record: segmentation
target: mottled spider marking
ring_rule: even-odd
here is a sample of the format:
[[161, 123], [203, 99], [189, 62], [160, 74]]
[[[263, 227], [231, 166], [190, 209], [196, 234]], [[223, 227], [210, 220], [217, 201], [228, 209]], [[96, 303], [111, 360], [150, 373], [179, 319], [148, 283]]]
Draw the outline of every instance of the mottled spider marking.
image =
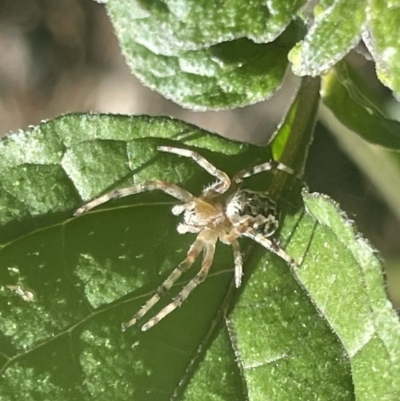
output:
[[258, 234], [264, 235], [266, 237], [270, 237], [279, 227], [279, 212], [276, 204], [268, 195], [246, 189], [241, 189], [227, 202], [226, 211], [227, 216], [234, 225], [239, 225], [245, 222]]
[[294, 259], [269, 238], [279, 228], [279, 214], [276, 203], [265, 194], [238, 188], [243, 179], [252, 175], [273, 169], [277, 169], [296, 176], [291, 168], [274, 161], [270, 161], [241, 171], [233, 177], [232, 182], [227, 174], [214, 166], [201, 155], [191, 150], [164, 146], [159, 146], [158, 151], [170, 153], [190, 158], [218, 180], [203, 190], [200, 196], [195, 196], [175, 184], [157, 180], [152, 180], [126, 188], [114, 190], [93, 200], [77, 209], [74, 215], [78, 216], [114, 198], [118, 198], [153, 190], [160, 190], [183, 202], [172, 207], [172, 214], [177, 215], [183, 215], [183, 222], [178, 224], [177, 229], [180, 234], [191, 233], [198, 234], [189, 250], [186, 257], [157, 289], [155, 293], [123, 327], [125, 329], [133, 325], [147, 313], [173, 285], [185, 271], [189, 270], [199, 255], [203, 253], [200, 271], [187, 283], [172, 302], [161, 310], [142, 327], [143, 331], [149, 329], [182, 304], [194, 289], [206, 278], [214, 258], [216, 244], [218, 240], [225, 244], [232, 246], [234, 262], [235, 280], [236, 288], [241, 285], [243, 266], [243, 262], [238, 239], [243, 236], [250, 238], [260, 244], [268, 250], [276, 254], [289, 264], [296, 265]]

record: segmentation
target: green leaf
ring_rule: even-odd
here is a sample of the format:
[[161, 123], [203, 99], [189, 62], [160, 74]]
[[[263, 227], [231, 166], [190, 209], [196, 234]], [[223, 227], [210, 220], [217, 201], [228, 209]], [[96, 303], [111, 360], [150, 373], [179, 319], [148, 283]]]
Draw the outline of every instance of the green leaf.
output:
[[[255, 400], [280, 398], [302, 400], [353, 400], [353, 392], [349, 361], [338, 339], [318, 312], [302, 287], [296, 280], [289, 267], [269, 253], [261, 250], [251, 256], [258, 259], [257, 268], [251, 276], [228, 322], [230, 337], [241, 367], [249, 398]], [[308, 216], [297, 213], [293, 215], [286, 215], [284, 228], [281, 233], [281, 243], [293, 254], [300, 249], [304, 253], [310, 241], [310, 230], [313, 226]], [[314, 364], [312, 376], [308, 368]]]
[[344, 57], [360, 40], [361, 30], [366, 18], [365, 11], [367, 4], [366, 0], [337, 0], [320, 4], [315, 10], [315, 19], [308, 31], [304, 39], [295, 46], [289, 54], [289, 59], [293, 64], [292, 69], [294, 73], [301, 76], [305, 75], [316, 76], [320, 75]]
[[[174, 202], [164, 194], [148, 193], [115, 201], [77, 218], [71, 218], [73, 210], [85, 199], [114, 188], [157, 178], [174, 182], [196, 194], [213, 180], [192, 160], [156, 151], [159, 144], [193, 148], [228, 174], [270, 159], [272, 149], [230, 142], [182, 122], [166, 118], [89, 115], [70, 115], [45, 123], [23, 134], [11, 135], [1, 142], [3, 155], [9, 162], [7, 168], [23, 177], [16, 185], [5, 174], [1, 180], [2, 189], [1, 208], [11, 208], [12, 212], [2, 214], [0, 261], [0, 324], [1, 400], [177, 400], [243, 400], [247, 399], [352, 400], [355, 392], [362, 399], [387, 399], [397, 391], [399, 348], [393, 345], [399, 333], [399, 323], [384, 294], [379, 264], [367, 246], [363, 254], [369, 264], [352, 256], [358, 244], [366, 244], [347, 230], [340, 231], [340, 225], [351, 228], [336, 210], [332, 211], [323, 201], [317, 210], [313, 196], [303, 195], [309, 212], [305, 211], [299, 198], [298, 182], [284, 173], [264, 173], [247, 179], [245, 185], [258, 190], [274, 189], [283, 178], [286, 182], [285, 190], [276, 195], [282, 210], [282, 223], [278, 238], [282, 247], [302, 264], [294, 272], [276, 256], [247, 240], [241, 242], [245, 260], [245, 282], [239, 292], [234, 288], [232, 250], [219, 243], [211, 274], [192, 294], [182, 307], [144, 334], [137, 325], [122, 333], [121, 327], [141, 306], [170, 272], [185, 256], [194, 236], [177, 234], [176, 227], [180, 219], [169, 212]], [[304, 102], [297, 102], [277, 138], [293, 123], [293, 131], [306, 129], [307, 124], [298, 124]], [[171, 300], [198, 268], [197, 263], [163, 299], [156, 311]], [[290, 135], [273, 150], [288, 162], [287, 148], [296, 160]], [[302, 87], [299, 97], [319, 89], [314, 80]], [[315, 105], [307, 104], [309, 121], [313, 116]], [[40, 199], [46, 199], [43, 191], [50, 196], [45, 212]], [[374, 387], [369, 389], [371, 372], [375, 372]], [[49, 192], [56, 183], [56, 194]], [[47, 184], [45, 172], [50, 172]], [[382, 344], [387, 347], [383, 355]]]
[[296, 0], [289, 2], [271, 1], [267, 8], [262, 1], [247, 3], [240, 1], [225, 2], [222, 8], [220, 3], [188, 0], [162, 2], [144, 1], [117, 1], [107, 2], [107, 9], [116, 31], [122, 51], [133, 72], [148, 86], [158, 91], [166, 97], [186, 107], [198, 110], [213, 109], [224, 109], [251, 104], [269, 98], [280, 86], [287, 67], [287, 54], [294, 42], [297, 35], [294, 25], [273, 43], [263, 44], [273, 40], [284, 31], [298, 9], [305, 1]]
[[396, 150], [400, 149], [400, 123], [385, 116], [373, 94], [367, 89], [366, 85], [348, 63], [342, 61], [323, 78], [322, 97], [325, 103], [342, 123], [369, 142]]
[[267, 4], [261, 0], [250, 2], [245, 2], [238, 0], [232, 0], [223, 3], [211, 2], [204, 0], [171, 0], [155, 2], [150, 0], [109, 0], [106, 6], [118, 33], [124, 34], [124, 43], [131, 41], [139, 43], [154, 53], [172, 56], [183, 50], [199, 50], [220, 43], [246, 37], [257, 43], [269, 43], [276, 39], [287, 27], [297, 12], [304, 4], [305, 0], [292, 0], [283, 2], [278, 0], [271, 0]]
[[378, 77], [382, 83], [389, 87], [399, 95], [400, 93], [400, 51], [398, 39], [398, 29], [400, 22], [400, 2], [396, 0], [388, 2], [383, 0], [370, 0], [367, 12], [367, 26], [369, 30], [364, 39], [375, 60]]
[[[320, 312], [324, 316], [340, 339], [350, 359], [355, 393], [357, 400], [389, 400], [396, 399], [400, 393], [400, 323], [397, 315], [387, 298], [381, 264], [370, 244], [357, 233], [352, 224], [343, 214], [335, 203], [324, 196], [306, 193], [304, 199], [306, 208], [316, 220], [312, 240], [297, 275]], [[326, 248], [326, 255], [322, 257], [321, 248]]]

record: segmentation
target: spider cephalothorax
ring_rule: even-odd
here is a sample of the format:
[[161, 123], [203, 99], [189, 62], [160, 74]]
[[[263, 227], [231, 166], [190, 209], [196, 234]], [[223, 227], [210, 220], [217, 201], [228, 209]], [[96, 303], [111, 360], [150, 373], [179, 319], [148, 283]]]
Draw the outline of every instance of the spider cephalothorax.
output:
[[169, 290], [179, 277], [192, 266], [197, 257], [203, 252], [203, 258], [200, 271], [184, 287], [175, 299], [141, 328], [146, 331], [179, 306], [189, 295], [193, 289], [205, 279], [212, 264], [217, 240], [232, 246], [234, 259], [236, 288], [241, 285], [243, 263], [238, 238], [244, 236], [249, 237], [277, 255], [290, 264], [295, 264], [294, 260], [274, 242], [269, 237], [279, 228], [279, 215], [276, 204], [266, 194], [239, 188], [243, 179], [260, 172], [275, 169], [282, 170], [289, 174], [294, 174], [293, 170], [283, 164], [272, 161], [242, 171], [235, 175], [232, 180], [223, 172], [219, 170], [197, 153], [191, 150], [162, 146], [158, 150], [175, 154], [193, 159], [210, 174], [217, 178], [216, 182], [203, 190], [200, 196], [196, 197], [174, 184], [156, 180], [146, 182], [126, 188], [115, 190], [91, 201], [77, 210], [74, 215], [79, 215], [114, 198], [118, 198], [150, 190], [158, 189], [178, 199], [181, 203], [173, 207], [172, 212], [176, 215], [183, 215], [182, 222], [178, 224], [177, 229], [179, 233], [196, 233], [197, 237], [191, 246], [185, 259], [177, 266], [163, 283], [157, 288], [156, 292], [123, 327], [129, 328], [148, 312], [150, 308], [156, 304], [164, 293]]

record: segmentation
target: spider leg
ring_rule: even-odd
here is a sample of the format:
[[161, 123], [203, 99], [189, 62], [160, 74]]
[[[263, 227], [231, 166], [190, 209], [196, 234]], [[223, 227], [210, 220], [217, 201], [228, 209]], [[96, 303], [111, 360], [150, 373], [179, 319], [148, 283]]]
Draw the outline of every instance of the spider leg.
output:
[[287, 252], [282, 249], [274, 242], [268, 238], [260, 234], [255, 233], [252, 229], [247, 231], [243, 232], [243, 236], [246, 236], [258, 243], [268, 250], [274, 253], [286, 262], [290, 266], [297, 266], [298, 264]]
[[159, 151], [166, 152], [176, 154], [185, 157], [190, 158], [193, 160], [211, 175], [215, 177], [218, 181], [205, 190], [209, 193], [214, 192], [218, 194], [225, 193], [229, 188], [231, 184], [230, 179], [226, 173], [218, 169], [214, 166], [202, 156], [196, 152], [188, 149], [177, 148], [169, 146], [160, 146], [157, 148]]
[[107, 202], [112, 199], [124, 197], [131, 195], [136, 194], [147, 191], [160, 190], [184, 202], [189, 202], [193, 200], [193, 196], [187, 191], [181, 188], [174, 184], [161, 181], [157, 180], [152, 180], [154, 181], [149, 181], [129, 187], [120, 189], [117, 189], [103, 195], [93, 200], [82, 206], [75, 211], [74, 216], [78, 216], [97, 206]]
[[133, 325], [150, 310], [171, 287], [178, 280], [182, 273], [189, 269], [193, 264], [196, 259], [204, 247], [204, 240], [202, 237], [201, 232], [191, 246], [187, 254], [187, 257], [178, 265], [161, 285], [157, 288], [156, 292], [140, 309], [128, 322], [123, 325], [123, 330], [124, 330]]
[[205, 242], [205, 248], [204, 255], [201, 268], [200, 270], [189, 283], [185, 286], [174, 300], [170, 304], [165, 307], [155, 316], [149, 320], [146, 324], [142, 326], [142, 331], [145, 331], [149, 329], [159, 322], [162, 319], [178, 307], [187, 299], [190, 294], [200, 283], [204, 281], [212, 264], [214, 256], [215, 250], [215, 242]]
[[268, 162], [258, 165], [252, 167], [248, 169], [243, 170], [236, 174], [232, 180], [236, 184], [242, 183], [243, 179], [262, 172], [272, 170], [280, 170], [285, 172], [290, 175], [292, 175], [301, 180], [302, 178], [298, 175], [296, 173], [293, 169], [281, 163], [272, 160]]
[[239, 288], [241, 284], [242, 280], [243, 270], [243, 261], [240, 248], [239, 242], [235, 239], [230, 242], [232, 243], [231, 244], [233, 249], [234, 262], [235, 270], [235, 284], [236, 288]]

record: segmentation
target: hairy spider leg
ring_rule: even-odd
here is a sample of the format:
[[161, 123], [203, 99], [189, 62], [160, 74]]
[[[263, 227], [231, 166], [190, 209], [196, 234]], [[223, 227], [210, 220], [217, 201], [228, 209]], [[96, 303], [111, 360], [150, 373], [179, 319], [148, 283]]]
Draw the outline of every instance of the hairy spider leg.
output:
[[205, 243], [205, 233], [204, 231], [199, 234], [187, 253], [187, 257], [178, 265], [161, 285], [157, 288], [156, 292], [140, 309], [128, 322], [123, 325], [123, 330], [124, 330], [133, 325], [149, 311], [174, 284], [184, 272], [188, 270], [193, 264], [196, 259], [200, 253], [204, 249]]
[[253, 240], [261, 245], [265, 248], [278, 256], [286, 262], [290, 266], [297, 266], [297, 262], [285, 251], [281, 248], [275, 242], [268, 238], [250, 229], [243, 232], [243, 236], [245, 236]]
[[220, 237], [220, 241], [228, 245], [231, 245], [233, 250], [234, 264], [235, 285], [238, 289], [240, 286], [242, 281], [243, 271], [243, 261], [239, 242], [237, 239], [237, 235], [238, 233], [234, 230], [229, 234], [225, 236]]
[[233, 249], [234, 260], [235, 272], [235, 284], [236, 288], [239, 288], [241, 284], [242, 280], [243, 272], [243, 261], [239, 243], [236, 239], [230, 241], [230, 243]]
[[240, 184], [243, 180], [245, 178], [258, 174], [262, 172], [273, 170], [280, 170], [285, 172], [290, 175], [292, 175], [301, 180], [302, 178], [298, 175], [296, 173], [293, 169], [281, 163], [274, 161], [270, 161], [245, 169], [236, 174], [232, 180], [236, 184]]
[[172, 302], [161, 310], [157, 315], [150, 319], [147, 323], [142, 326], [142, 331], [145, 331], [151, 328], [170, 313], [180, 306], [187, 299], [190, 294], [200, 283], [204, 281], [212, 264], [215, 252], [215, 245], [216, 241], [212, 241], [204, 243], [204, 255], [200, 271], [196, 274], [192, 280], [186, 285]]
[[217, 178], [217, 182], [216, 182], [209, 187], [204, 190], [203, 196], [209, 195], [214, 193], [217, 194], [222, 194], [226, 192], [230, 187], [231, 183], [229, 176], [224, 172], [218, 169], [202, 156], [196, 152], [191, 150], [166, 146], [160, 146], [157, 148], [159, 151], [166, 152], [176, 154], [185, 157], [190, 158], [193, 160], [211, 175]]
[[190, 202], [194, 198], [192, 194], [174, 184], [156, 180], [152, 180], [125, 188], [114, 190], [99, 197], [78, 208], [74, 214], [74, 216], [78, 216], [98, 206], [107, 202], [112, 199], [120, 198], [148, 191], [156, 190], [160, 190], [183, 202]]

